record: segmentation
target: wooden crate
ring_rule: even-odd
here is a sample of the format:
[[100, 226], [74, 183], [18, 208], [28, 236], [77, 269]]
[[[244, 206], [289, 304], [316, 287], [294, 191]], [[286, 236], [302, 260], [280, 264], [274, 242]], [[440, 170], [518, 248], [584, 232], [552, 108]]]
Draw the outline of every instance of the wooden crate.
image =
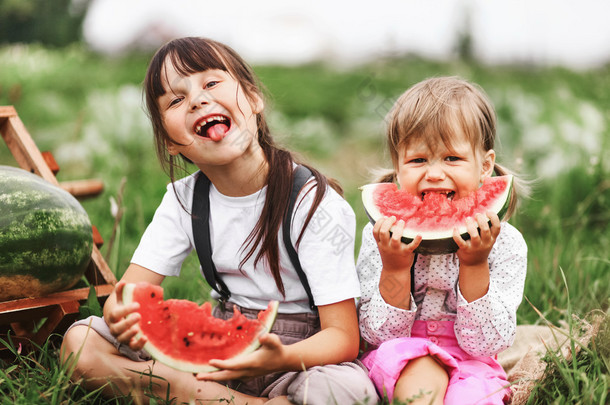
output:
[[[26, 343], [31, 341], [39, 345], [43, 344], [52, 333], [62, 333], [78, 317], [80, 305], [88, 298], [89, 288], [79, 288], [51, 294], [43, 297], [26, 298], [0, 302], [0, 335], [6, 335], [10, 330], [13, 340]], [[87, 180], [59, 183], [55, 176], [59, 168], [50, 152], [41, 153], [12, 106], [0, 106], [0, 132], [10, 151], [21, 168], [36, 174], [53, 184], [60, 186], [79, 198], [94, 196], [102, 192], [103, 184], [97, 180]], [[99, 251], [102, 241], [97, 229], [93, 226], [94, 244], [91, 259], [84, 276], [95, 288], [98, 299], [102, 304], [112, 291], [116, 282], [116, 278]]]

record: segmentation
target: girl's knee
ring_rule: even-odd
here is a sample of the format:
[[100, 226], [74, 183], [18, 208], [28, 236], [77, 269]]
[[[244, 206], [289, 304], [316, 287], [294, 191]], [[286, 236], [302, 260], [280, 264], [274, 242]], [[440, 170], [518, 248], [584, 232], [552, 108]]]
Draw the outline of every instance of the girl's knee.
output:
[[449, 375], [445, 367], [433, 357], [429, 355], [427, 355], [409, 361], [401, 373], [399, 378], [406, 376], [418, 376], [433, 377], [434, 381], [438, 381], [441, 383], [447, 384], [449, 380]]
[[79, 325], [72, 328], [64, 335], [60, 351], [61, 361], [65, 364], [80, 369], [87, 369], [89, 363], [89, 367], [95, 367], [95, 361], [92, 348], [93, 344], [92, 340], [95, 340], [95, 336], [97, 333], [88, 327], [83, 325]]
[[423, 356], [409, 361], [401, 373], [394, 388], [394, 398], [401, 400], [409, 400], [416, 404], [423, 403], [427, 403], [442, 404], [449, 382], [449, 376], [446, 368], [431, 356]]
[[86, 329], [86, 327], [76, 326], [67, 331], [64, 336], [62, 341], [61, 348], [61, 358], [64, 363], [69, 357], [74, 355], [79, 349], [79, 345], [83, 346], [82, 345], [84, 341], [84, 336], [87, 332], [82, 329]]

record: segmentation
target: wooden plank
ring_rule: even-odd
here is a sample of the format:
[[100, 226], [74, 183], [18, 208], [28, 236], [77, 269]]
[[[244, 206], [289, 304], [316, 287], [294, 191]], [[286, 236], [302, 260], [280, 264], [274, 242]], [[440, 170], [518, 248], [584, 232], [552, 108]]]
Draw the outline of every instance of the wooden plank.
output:
[[[4, 316], [8, 317], [12, 313], [27, 310], [33, 311], [42, 309], [43, 314], [46, 308], [55, 305], [70, 301], [86, 300], [89, 293], [89, 287], [82, 288], [58, 292], [44, 297], [32, 298], [26, 298], [15, 300], [0, 302], [0, 323], [6, 323]], [[98, 296], [108, 296], [114, 289], [114, 285], [105, 284], [94, 287]]]
[[50, 151], [42, 151], [41, 154], [44, 160], [49, 168], [55, 176], [56, 176], [60, 169], [60, 168], [55, 159], [53, 155]]
[[63, 181], [59, 183], [60, 187], [68, 192], [78, 199], [85, 198], [93, 197], [98, 195], [103, 192], [104, 188], [104, 184], [101, 180], [95, 179], [90, 179], [86, 180]]
[[[95, 285], [106, 283], [113, 285], [117, 282], [116, 278], [114, 274], [107, 264], [98, 248], [94, 244], [92, 254], [92, 260], [96, 267], [97, 272], [95, 274], [93, 278], [89, 278], [89, 282]], [[101, 280], [98, 276], [98, 273], [102, 277]]]
[[92, 225], [93, 241], [95, 246], [99, 249], [104, 243], [104, 241], [99, 231], [95, 225]]
[[13, 106], [0, 106], [0, 124], [2, 124], [8, 117], [17, 116], [17, 112]]
[[54, 306], [51, 312], [45, 321], [34, 335], [32, 339], [36, 344], [41, 345], [44, 343], [48, 336], [55, 332], [62, 333], [65, 331], [57, 328], [65, 317], [70, 315], [75, 318], [79, 312], [79, 301], [69, 301]]
[[53, 184], [58, 185], [58, 182], [27, 130], [20, 119], [16, 114], [8, 117], [0, 126], [0, 131], [7, 145], [21, 168], [37, 174]]

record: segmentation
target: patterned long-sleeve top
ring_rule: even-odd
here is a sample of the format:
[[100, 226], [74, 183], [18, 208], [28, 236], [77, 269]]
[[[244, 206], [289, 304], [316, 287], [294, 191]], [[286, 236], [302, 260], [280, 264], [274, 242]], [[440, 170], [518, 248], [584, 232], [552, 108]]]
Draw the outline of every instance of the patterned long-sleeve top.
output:
[[522, 299], [527, 265], [527, 246], [520, 232], [510, 224], [502, 222], [501, 231], [489, 255], [490, 281], [488, 292], [482, 297], [469, 303], [461, 294], [458, 283], [459, 260], [456, 254], [430, 256], [418, 255], [414, 270], [415, 289], [411, 293], [411, 307], [407, 310], [389, 305], [381, 296], [379, 286], [382, 264], [377, 245], [374, 239], [371, 224], [365, 225], [357, 265], [362, 295], [359, 305], [360, 329], [362, 337], [374, 347], [389, 339], [410, 336], [414, 320], [433, 321], [453, 321], [455, 334], [459, 345], [466, 352], [474, 356], [492, 356], [512, 345], [516, 328], [516, 311]]

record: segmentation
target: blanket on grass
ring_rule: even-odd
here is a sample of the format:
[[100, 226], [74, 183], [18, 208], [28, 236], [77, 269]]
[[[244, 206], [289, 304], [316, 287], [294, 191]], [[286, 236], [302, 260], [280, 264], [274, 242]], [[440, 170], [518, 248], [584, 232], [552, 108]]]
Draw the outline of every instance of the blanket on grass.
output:
[[[513, 395], [509, 404], [514, 405], [520, 405], [526, 403], [535, 385], [542, 379], [549, 364], [544, 360], [544, 356], [550, 351], [570, 361], [573, 355], [577, 354], [581, 347], [587, 347], [597, 334], [606, 314], [597, 312], [589, 315], [587, 320], [574, 316], [572, 321], [571, 334], [569, 325], [564, 323], [559, 327], [550, 324], [546, 325], [518, 325], [514, 344], [508, 349], [498, 355], [498, 360], [507, 373], [509, 380], [512, 384]], [[573, 346], [576, 353], [572, 353]]]

